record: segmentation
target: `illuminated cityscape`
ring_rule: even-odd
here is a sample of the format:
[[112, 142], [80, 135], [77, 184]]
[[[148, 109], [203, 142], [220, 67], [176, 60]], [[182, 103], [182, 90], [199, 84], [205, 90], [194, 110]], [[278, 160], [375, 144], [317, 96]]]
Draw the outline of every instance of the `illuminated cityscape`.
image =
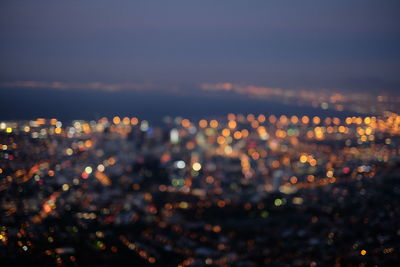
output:
[[[330, 265], [343, 263], [354, 265], [364, 261], [369, 264], [393, 264], [398, 260], [399, 222], [399, 202], [400, 185], [397, 178], [399, 154], [400, 116], [391, 113], [378, 117], [311, 117], [228, 114], [227, 118], [193, 121], [182, 118], [165, 118], [162, 126], [153, 126], [147, 121], [132, 117], [101, 118], [97, 121], [73, 121], [67, 125], [56, 119], [1, 123], [1, 178], [2, 205], [1, 238], [2, 246], [25, 258], [27, 262], [34, 260], [44, 265], [54, 263], [67, 266], [79, 263], [92, 264], [98, 261], [134, 261], [140, 264], [168, 264], [181, 266], [212, 265], [224, 266], [232, 264], [257, 265], [294, 262], [298, 265]], [[84, 259], [87, 252], [94, 258]]]
[[297, 1], [137, 0], [23, 1], [3, 0], [0, 5], [0, 267], [252, 267], [400, 267], [400, 90], [400, 0], [307, 0]]

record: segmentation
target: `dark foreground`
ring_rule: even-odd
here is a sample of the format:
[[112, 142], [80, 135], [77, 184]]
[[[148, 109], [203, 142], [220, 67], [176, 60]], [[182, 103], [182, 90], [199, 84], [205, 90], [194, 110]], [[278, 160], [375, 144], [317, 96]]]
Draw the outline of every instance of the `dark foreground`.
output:
[[[8, 244], [1, 244], [1, 266], [133, 266], [175, 266], [179, 265], [202, 266], [207, 265], [240, 266], [395, 266], [399, 263], [400, 225], [400, 177], [394, 174], [399, 171], [399, 166], [394, 166], [385, 177], [368, 178], [311, 189], [304, 189], [293, 195], [271, 194], [254, 203], [247, 202], [243, 199], [223, 207], [205, 202], [204, 206], [185, 209], [180, 212], [180, 217], [170, 218], [177, 222], [169, 226], [163, 225], [149, 215], [140, 214], [134, 222], [127, 224], [119, 224], [105, 215], [101, 215], [105, 220], [82, 219], [73, 215], [80, 204], [54, 216], [49, 216], [39, 225], [26, 226], [30, 236], [24, 236], [17, 232], [18, 228], [11, 226], [23, 221], [17, 214], [11, 219], [2, 216], [3, 228], [10, 224]], [[166, 193], [157, 193], [152, 196], [157, 199], [155, 208], [167, 213], [166, 203], [176, 200], [185, 200], [185, 196]], [[20, 243], [31, 243], [28, 253], [21, 248]], [[305, 201], [301, 204], [295, 201], [301, 198]], [[277, 199], [284, 201], [281, 206]], [[152, 262], [156, 256], [158, 262]], [[172, 246], [180, 249], [173, 250]]]

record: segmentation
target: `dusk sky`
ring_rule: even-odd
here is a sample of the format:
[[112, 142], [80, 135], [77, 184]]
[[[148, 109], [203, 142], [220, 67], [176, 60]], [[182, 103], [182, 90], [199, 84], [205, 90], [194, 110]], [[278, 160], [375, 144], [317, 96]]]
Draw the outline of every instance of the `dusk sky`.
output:
[[297, 1], [220, 1], [214, 0], [186, 1], [44, 1], [2, 1], [0, 5], [0, 79], [2, 83], [20, 81], [41, 81], [122, 83], [195, 84], [210, 82], [232, 82], [284, 88], [329, 88], [383, 90], [395, 90], [399, 87], [400, 67], [400, 1], [349, 0], [343, 1], [311, 0]]

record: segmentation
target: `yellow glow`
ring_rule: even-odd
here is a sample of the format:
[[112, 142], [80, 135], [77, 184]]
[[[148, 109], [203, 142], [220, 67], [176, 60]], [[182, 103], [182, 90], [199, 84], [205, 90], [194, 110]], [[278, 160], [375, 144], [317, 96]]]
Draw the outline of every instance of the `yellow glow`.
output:
[[304, 155], [301, 155], [299, 160], [300, 160], [301, 163], [306, 163], [308, 158], [307, 157], [307, 156], [303, 154]]
[[130, 123], [131, 121], [131, 125], [137, 125], [139, 121], [138, 118], [134, 117], [132, 119], [131, 117]]
[[69, 189], [69, 185], [67, 184], [63, 184], [62, 189], [64, 191], [68, 191]]
[[279, 168], [280, 164], [278, 160], [274, 160], [272, 163], [272, 167], [275, 168]]
[[88, 165], [85, 169], [85, 172], [89, 174], [93, 173], [92, 172], [92, 168], [89, 166]]
[[265, 115], [261, 114], [258, 116], [258, 120], [260, 123], [264, 123], [266, 119]]
[[226, 128], [222, 130], [222, 135], [226, 137], [230, 136], [230, 130]]
[[199, 126], [202, 128], [206, 128], [208, 124], [207, 120], [202, 119], [202, 120], [199, 121]]
[[340, 123], [340, 119], [336, 117], [334, 119], [333, 117], [333, 122], [335, 125], [339, 125]]
[[247, 120], [250, 122], [255, 120], [255, 116], [252, 114], [248, 114], [247, 116]]
[[119, 124], [121, 121], [120, 117], [116, 116], [113, 118], [113, 123], [115, 124]]
[[232, 147], [228, 146], [227, 146], [224, 148], [224, 152], [227, 154], [231, 154], [233, 151]]
[[186, 128], [190, 127], [190, 121], [188, 119], [184, 119], [183, 121], [182, 119], [181, 125]]
[[46, 120], [43, 118], [37, 118], [36, 123], [37, 121], [37, 124], [41, 125], [46, 123]]
[[287, 124], [289, 120], [287, 116], [285, 115], [281, 115], [279, 119], [279, 121], [283, 124]]
[[285, 138], [287, 136], [286, 131], [278, 129], [275, 133], [276, 137], [281, 138]]
[[183, 209], [187, 209], [189, 206], [190, 205], [186, 202], [183, 201], [179, 203], [179, 208]]
[[193, 170], [195, 171], [199, 171], [202, 167], [200, 163], [196, 162], [192, 165]]
[[123, 123], [123, 124], [127, 125], [130, 124], [130, 119], [128, 117], [124, 117], [122, 121]]
[[109, 177], [107, 175], [102, 172], [98, 171], [96, 171], [95, 174], [95, 178], [99, 180], [102, 184], [106, 186], [111, 185], [111, 181]]
[[321, 120], [318, 116], [314, 116], [316, 117], [313, 117], [313, 123], [316, 124], [320, 124]]
[[225, 143], [225, 138], [222, 136], [218, 136], [217, 141], [217, 143], [221, 145]]
[[213, 128], [217, 128], [218, 126], [218, 121], [216, 120], [211, 120], [210, 122], [210, 126]]
[[234, 132], [234, 135], [233, 135], [235, 139], [240, 139], [242, 137], [242, 133], [239, 131]]
[[228, 122], [228, 126], [231, 130], [232, 129], [236, 128], [237, 124], [234, 120], [232, 120]]
[[236, 118], [235, 114], [231, 113], [229, 113], [227, 117], [229, 121], [230, 120], [235, 120]]
[[291, 117], [291, 121], [293, 124], [297, 124], [299, 121], [298, 117], [294, 115], [294, 116]]
[[308, 116], [303, 116], [302, 119], [301, 118], [303, 124], [307, 124], [311, 121], [310, 120]]
[[93, 144], [91, 140], [86, 140], [84, 144], [86, 148], [88, 148], [92, 147]]

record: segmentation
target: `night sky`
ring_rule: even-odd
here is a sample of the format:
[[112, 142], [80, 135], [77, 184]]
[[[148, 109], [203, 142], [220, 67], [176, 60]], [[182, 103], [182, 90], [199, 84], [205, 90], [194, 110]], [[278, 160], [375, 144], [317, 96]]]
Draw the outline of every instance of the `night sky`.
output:
[[[20, 90], [9, 85], [19, 81], [86, 83], [95, 82], [109, 84], [132, 83], [140, 84], [151, 83], [166, 91], [175, 86], [192, 89], [202, 83], [229, 82], [293, 89], [297, 88], [315, 90], [322, 88], [378, 92], [382, 90], [395, 92], [400, 86], [400, 1], [389, 1], [354, 0], [254, 1], [181, 0], [129, 1], [38, 1], [0, 1], [0, 85], [1, 96], [15, 102], [15, 97], [28, 97], [23, 89], [10, 95], [9, 90]], [[39, 85], [37, 91], [42, 100], [48, 97]], [[30, 111], [33, 106], [16, 106]], [[2, 115], [16, 112], [3, 110]]]

